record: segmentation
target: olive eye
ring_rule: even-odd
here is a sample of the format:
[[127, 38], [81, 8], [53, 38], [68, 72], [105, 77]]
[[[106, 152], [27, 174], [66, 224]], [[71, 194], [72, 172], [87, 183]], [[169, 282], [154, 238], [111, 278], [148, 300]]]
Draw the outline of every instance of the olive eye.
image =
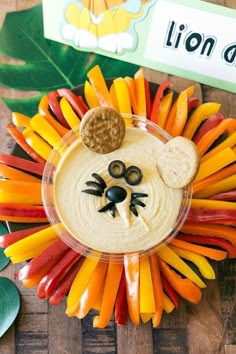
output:
[[116, 178], [118, 178], [123, 177], [126, 170], [125, 164], [121, 161], [119, 160], [115, 160], [111, 162], [108, 167], [108, 171], [111, 177]]
[[131, 166], [127, 168], [124, 175], [125, 181], [130, 185], [137, 185], [141, 182], [143, 175], [140, 169], [136, 166]]

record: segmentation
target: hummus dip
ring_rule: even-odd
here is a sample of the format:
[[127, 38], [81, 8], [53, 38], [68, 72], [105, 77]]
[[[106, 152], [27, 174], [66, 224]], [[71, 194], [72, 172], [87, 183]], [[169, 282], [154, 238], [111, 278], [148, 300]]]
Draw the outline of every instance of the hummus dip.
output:
[[[110, 153], [101, 155], [91, 151], [83, 145], [80, 139], [71, 145], [63, 155], [58, 165], [54, 178], [54, 187], [55, 207], [61, 221], [72, 236], [87, 246], [98, 251], [110, 253], [117, 253], [134, 252], [146, 250], [156, 245], [166, 237], [174, 228], [182, 200], [182, 189], [174, 189], [167, 186], [160, 177], [157, 167], [156, 158], [163, 143], [156, 137], [145, 131], [135, 128], [126, 128], [125, 138], [120, 148]], [[105, 213], [97, 211], [105, 205], [110, 202], [105, 195], [106, 189], [101, 197], [81, 192], [87, 188], [86, 181], [96, 181], [92, 176], [93, 172], [99, 174], [107, 184], [107, 188], [114, 186], [121, 186], [128, 191], [126, 199], [123, 203], [122, 209], [117, 203], [117, 210], [122, 210], [113, 218], [108, 209]], [[118, 179], [111, 177], [108, 172], [108, 165], [114, 160], [121, 160], [127, 168], [133, 164], [142, 170], [143, 177], [139, 185], [129, 186], [122, 177]], [[137, 205], [138, 217], [131, 213], [129, 208], [131, 193], [144, 193], [149, 196], [137, 198], [145, 204], [144, 207]]]

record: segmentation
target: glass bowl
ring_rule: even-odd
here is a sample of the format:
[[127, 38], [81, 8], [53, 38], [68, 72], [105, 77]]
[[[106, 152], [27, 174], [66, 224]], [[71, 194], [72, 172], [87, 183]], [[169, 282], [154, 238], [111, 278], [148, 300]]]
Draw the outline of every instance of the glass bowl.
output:
[[[64, 136], [50, 155], [45, 167], [42, 180], [42, 197], [45, 210], [48, 219], [50, 223], [56, 230], [60, 238], [73, 249], [85, 256], [94, 258], [98, 258], [103, 261], [107, 261], [112, 257], [112, 262], [123, 262], [124, 254], [136, 254], [140, 256], [149, 255], [153, 253], [163, 246], [169, 243], [178, 232], [182, 226], [187, 216], [189, 210], [192, 193], [190, 185], [176, 191], [168, 187], [168, 193], [176, 193], [173, 198], [179, 200], [178, 208], [174, 210], [175, 216], [170, 225], [169, 218], [173, 215], [168, 216], [170, 206], [163, 208], [166, 214], [160, 226], [151, 227], [151, 231], [147, 228], [140, 226], [140, 222], [143, 222], [145, 212], [151, 197], [145, 198], [146, 208], [138, 207], [140, 211], [137, 219], [131, 212], [133, 223], [132, 228], [132, 235], [128, 241], [116, 242], [115, 237], [119, 241], [126, 233], [126, 229], [121, 220], [116, 217], [117, 222], [112, 221], [112, 229], [110, 241], [105, 241], [106, 229], [100, 224], [96, 225], [97, 218], [106, 218], [106, 223], [109, 217], [113, 220], [109, 212], [103, 213], [99, 213], [96, 209], [94, 214], [91, 206], [87, 207], [83, 204], [86, 198], [92, 198], [94, 204], [98, 203], [99, 198], [96, 196], [91, 196], [85, 193], [81, 193], [76, 197], [73, 193], [73, 203], [81, 204], [76, 227], [72, 221], [70, 224], [70, 216], [74, 215], [73, 208], [68, 207], [65, 200], [65, 208], [58, 202], [57, 182], [58, 176], [61, 172], [66, 160], [70, 154], [79, 144], [83, 145], [80, 139], [79, 127], [70, 131]], [[152, 136], [156, 143], [164, 144], [172, 138], [169, 134], [152, 122], [144, 118], [133, 115], [123, 114], [127, 129], [127, 131], [143, 136], [147, 134]], [[110, 160], [114, 158], [108, 154], [102, 155], [91, 152], [88, 152], [96, 155], [96, 161], [102, 159], [107, 162], [107, 166]], [[135, 232], [143, 227], [143, 235], [139, 236], [138, 240], [142, 240], [140, 246], [135, 240], [136, 235]], [[79, 237], [85, 233], [88, 229], [88, 233], [95, 236], [87, 242], [84, 237]], [[87, 222], [83, 216], [87, 209], [89, 214], [91, 208], [91, 222]], [[150, 159], [146, 153], [145, 157], [142, 161], [137, 157], [140, 167]], [[103, 197], [103, 205], [109, 202], [104, 195]], [[77, 170], [82, 177], [78, 176], [78, 180], [83, 177], [78, 165]], [[131, 193], [137, 192], [137, 188], [132, 187]], [[87, 180], [91, 179], [91, 170], [89, 171]], [[152, 210], [156, 202], [152, 197]], [[63, 207], [67, 215], [65, 217], [61, 211]], [[74, 181], [74, 173], [69, 174]], [[65, 191], [65, 199], [70, 192]], [[100, 241], [94, 239], [101, 235]], [[83, 155], [78, 155], [79, 162]], [[88, 159], [87, 166], [90, 166], [90, 159]], [[160, 183], [164, 183], [160, 177], [159, 178]], [[160, 233], [163, 226], [164, 230], [162, 234]], [[158, 219], [153, 216], [153, 221]], [[150, 241], [143, 240], [144, 238], [149, 239]], [[74, 227], [76, 231], [71, 231]], [[125, 160], [125, 151], [123, 157]], [[115, 181], [113, 184], [119, 183]]]

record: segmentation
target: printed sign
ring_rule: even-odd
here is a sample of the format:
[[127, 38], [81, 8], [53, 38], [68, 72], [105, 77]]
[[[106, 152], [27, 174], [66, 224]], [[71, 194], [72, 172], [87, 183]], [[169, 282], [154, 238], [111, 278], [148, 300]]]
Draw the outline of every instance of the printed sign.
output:
[[236, 10], [231, 9], [197, 0], [79, 0], [43, 0], [44, 25], [45, 37], [54, 40], [71, 45], [78, 50], [90, 51], [150, 68], [187, 78], [236, 93]]

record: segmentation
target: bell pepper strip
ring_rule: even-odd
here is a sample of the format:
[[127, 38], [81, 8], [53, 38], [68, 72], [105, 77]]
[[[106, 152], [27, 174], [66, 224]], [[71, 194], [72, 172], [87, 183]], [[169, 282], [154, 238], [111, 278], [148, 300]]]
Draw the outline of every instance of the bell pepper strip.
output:
[[214, 128], [209, 131], [201, 138], [197, 144], [198, 149], [201, 157], [202, 156], [203, 156], [210, 147], [219, 136], [225, 132], [227, 132], [229, 137], [236, 129], [236, 120], [232, 118], [226, 118], [221, 122]]
[[172, 312], [175, 308], [174, 304], [173, 303], [168, 296], [164, 293], [163, 296], [163, 307], [164, 311], [168, 314]]
[[22, 268], [17, 272], [17, 276], [20, 281], [30, 278], [35, 274], [36, 274], [49, 263], [52, 263], [54, 266], [58, 261], [58, 260], [62, 258], [65, 253], [69, 250], [69, 246], [66, 245], [61, 239], [57, 238], [55, 238], [53, 243], [50, 246], [35, 257]]
[[9, 233], [4, 234], [0, 236], [0, 246], [1, 248], [5, 248], [18, 241], [36, 232], [44, 229], [48, 227], [50, 225], [48, 224], [39, 226], [35, 227], [32, 227]]
[[196, 145], [204, 135], [209, 131], [214, 128], [224, 119], [224, 115], [218, 112], [218, 113], [215, 114], [211, 116], [204, 122], [203, 123], [197, 131], [192, 140]]
[[80, 120], [78, 116], [74, 111], [69, 102], [65, 97], [62, 97], [60, 101], [60, 106], [64, 116], [70, 128], [72, 129], [79, 126], [80, 124]]
[[74, 280], [67, 298], [67, 304], [66, 313], [69, 317], [74, 316], [75, 316], [78, 311], [81, 297], [83, 294], [96, 268], [99, 261], [99, 258], [85, 258], [81, 267], [79, 271]]
[[225, 239], [229, 241], [236, 247], [236, 231], [234, 227], [233, 227], [217, 224], [214, 225], [206, 223], [186, 223], [181, 227], [181, 232], [182, 232], [186, 234], [198, 235], [209, 236], [217, 237]]
[[232, 225], [232, 226], [236, 225], [236, 210], [220, 209], [198, 208], [190, 208], [189, 212], [186, 219], [187, 222], [196, 223], [202, 222], [215, 223], [228, 225]]
[[52, 151], [52, 147], [43, 139], [36, 133], [30, 128], [25, 128], [22, 133], [25, 138], [26, 142], [44, 159], [47, 160], [49, 156]]
[[139, 291], [139, 285], [140, 269], [139, 258], [138, 254], [126, 254], [128, 255], [124, 255], [124, 262], [126, 281], [128, 306], [129, 316], [133, 324], [138, 325], [140, 321], [139, 314], [139, 308], [140, 308], [139, 304], [140, 300]]
[[27, 160], [23, 158], [12, 155], [4, 154], [0, 154], [0, 162], [9, 166], [20, 169], [24, 171], [30, 172], [40, 176], [42, 176], [44, 169], [45, 164], [38, 163], [33, 161]]
[[41, 164], [45, 164], [46, 161], [39, 155], [37, 153], [34, 149], [33, 150], [26, 141], [23, 135], [17, 128], [12, 125], [8, 124], [6, 127], [8, 131], [17, 144], [35, 161]]
[[84, 90], [84, 96], [87, 103], [90, 109], [93, 108], [100, 106], [100, 105], [95, 92], [92, 86], [88, 80], [85, 81]]
[[155, 307], [155, 301], [153, 288], [151, 270], [148, 256], [142, 256], [140, 259], [140, 280], [139, 284], [140, 304], [140, 314], [144, 313], [145, 314], [151, 314], [155, 313], [156, 308]]
[[125, 273], [124, 269], [123, 269], [121, 278], [119, 286], [115, 303], [115, 310], [114, 314], [115, 318], [115, 322], [118, 326], [122, 326], [127, 324], [128, 318], [128, 307], [126, 291], [126, 284]]
[[155, 309], [156, 309], [154, 314], [152, 314], [152, 323], [154, 328], [158, 327], [161, 321], [162, 313], [163, 313], [164, 301], [164, 295], [163, 290], [160, 273], [158, 262], [158, 258], [156, 254], [151, 254], [149, 257], [150, 266], [151, 270], [153, 287], [155, 302]]
[[140, 313], [140, 317], [141, 317], [143, 323], [147, 323], [148, 321], [152, 319], [153, 314], [151, 313]]
[[147, 79], [144, 78], [145, 91], [146, 103], [146, 110], [147, 118], [150, 119], [152, 106], [152, 101], [151, 94], [150, 85]]
[[97, 64], [93, 68], [88, 71], [87, 76], [93, 88], [98, 100], [100, 105], [103, 106], [113, 107], [113, 105], [107, 86], [104, 78], [100, 68]]
[[181, 240], [176, 238], [177, 239], [172, 240], [171, 243], [172, 245], [200, 254], [207, 257], [208, 258], [218, 261], [225, 259], [227, 256], [227, 252], [220, 250], [212, 249], [214, 248], [205, 247]]
[[124, 79], [126, 82], [128, 89], [130, 98], [131, 106], [133, 113], [137, 115], [138, 114], [136, 98], [135, 93], [135, 83], [133, 78], [126, 76]]
[[235, 258], [236, 256], [236, 247], [235, 247], [228, 241], [222, 238], [212, 237], [208, 237], [196, 235], [188, 235], [180, 233], [179, 233], [177, 238], [188, 242], [193, 242], [193, 243], [210, 245], [221, 248], [222, 249], [226, 251], [227, 251], [229, 259], [230, 258]]
[[104, 277], [106, 277], [106, 273], [108, 264], [103, 262], [99, 262], [94, 272], [91, 277], [89, 282], [85, 290], [80, 299], [79, 307], [76, 316], [80, 319], [84, 318], [86, 316], [93, 306], [100, 291], [101, 287], [103, 284]]
[[37, 293], [38, 298], [42, 299], [47, 298], [52, 294], [58, 285], [60, 281], [67, 273], [76, 261], [78, 261], [81, 256], [82, 255], [72, 249], [69, 249], [59, 261], [54, 266], [41, 280], [38, 286]]
[[78, 96], [70, 90], [66, 88], [60, 88], [62, 89], [58, 89], [58, 92], [61, 97], [65, 97], [71, 105], [76, 114], [80, 117], [78, 118], [82, 118], [88, 110], [89, 108], [84, 101], [82, 97], [83, 96]]
[[202, 155], [201, 162], [204, 162], [213, 156], [226, 148], [232, 148], [232, 150], [236, 153], [234, 150], [234, 146], [236, 145], [236, 131], [234, 132], [222, 142], [214, 148], [212, 149], [203, 156]]
[[156, 116], [156, 124], [162, 128], [164, 129], [165, 124], [170, 111], [173, 99], [173, 95], [174, 95], [173, 91], [172, 91], [167, 94], [163, 96], [160, 102], [159, 109]]
[[14, 168], [2, 163], [0, 163], [0, 177], [4, 178], [4, 179], [20, 181], [29, 182], [36, 182], [36, 183], [40, 182], [39, 178], [33, 176], [27, 173]]
[[110, 95], [113, 105], [113, 106], [117, 111], [121, 111], [119, 109], [119, 107], [118, 101], [115, 89], [115, 87], [114, 83], [112, 83], [109, 90]]
[[[49, 261], [45, 266], [38, 270], [39, 271], [30, 277], [23, 279], [22, 278], [22, 283], [25, 287], [29, 288], [36, 287], [44, 276], [48, 273], [48, 272], [54, 265], [53, 261]], [[16, 278], [18, 276], [18, 272], [16, 272], [15, 274]]]
[[125, 113], [130, 114], [132, 113], [129, 92], [126, 82], [123, 78], [117, 78], [113, 80], [113, 83], [117, 101], [119, 113]]
[[178, 309], [180, 301], [179, 296], [178, 294], [165, 277], [161, 273], [161, 280], [163, 288], [163, 289], [170, 299], [172, 303], [173, 303], [175, 308]]
[[173, 122], [174, 122], [177, 110], [177, 100], [175, 100], [172, 105], [170, 109], [167, 117], [165, 121], [164, 130], [165, 130], [170, 134], [173, 124]]
[[200, 104], [200, 99], [196, 97], [190, 97], [188, 100], [187, 105], [188, 109], [188, 113], [190, 113], [193, 109], [197, 108]]
[[27, 261], [33, 258], [39, 254], [47, 248], [53, 243], [54, 239], [53, 239], [41, 244], [35, 247], [33, 245], [32, 248], [28, 249], [27, 248], [25, 252], [18, 253], [20, 254], [15, 254], [15, 255], [10, 257], [12, 263], [14, 264], [22, 262]]
[[185, 127], [182, 135], [188, 139], [192, 139], [194, 135], [201, 123], [202, 122], [207, 119], [214, 114], [218, 113], [221, 107], [221, 105], [217, 103], [213, 102], [207, 102], [199, 105], [194, 111], [190, 117]]
[[236, 173], [233, 174], [225, 178], [220, 181], [209, 186], [203, 189], [202, 189], [194, 194], [194, 198], [204, 198], [220, 193], [226, 192], [235, 188], [236, 188]]
[[103, 295], [102, 302], [101, 310], [99, 315], [95, 316], [93, 320], [93, 327], [98, 328], [104, 328], [109, 322], [111, 318], [113, 311], [120, 282], [122, 274], [123, 268], [123, 263], [117, 263], [113, 262], [112, 255], [109, 261], [106, 278]]
[[0, 203], [0, 220], [5, 221], [23, 223], [43, 223], [48, 222], [48, 220], [46, 216], [45, 211], [43, 206], [33, 205], [22, 204], [6, 203]]
[[135, 89], [136, 103], [137, 115], [140, 116], [146, 117], [147, 116], [146, 107], [145, 85], [144, 80], [144, 76], [143, 69], [141, 68], [135, 73], [134, 78], [134, 85]]
[[161, 272], [176, 292], [185, 299], [190, 302], [196, 304], [201, 300], [202, 293], [199, 287], [192, 282], [191, 280], [187, 278], [183, 278], [179, 275], [167, 265], [167, 263], [160, 259], [160, 266]]
[[37, 182], [30, 182], [11, 180], [0, 180], [0, 203], [10, 203], [23, 204], [38, 205], [42, 205], [41, 188], [41, 183]]
[[196, 273], [168, 246], [164, 246], [166, 247], [161, 247], [157, 252], [158, 256], [167, 263], [174, 268], [183, 275], [191, 280], [197, 285], [201, 288], [205, 288], [207, 286], [206, 285]]
[[207, 258], [201, 255], [194, 252], [170, 245], [170, 247], [178, 256], [187, 260], [195, 264], [199, 270], [202, 276], [207, 279], [215, 279], [215, 274], [214, 270], [207, 259]]
[[39, 231], [23, 239], [16, 242], [5, 249], [4, 252], [7, 257], [11, 257], [17, 255], [26, 251], [34, 247], [40, 246], [41, 244], [49, 242], [52, 240], [58, 239], [58, 236], [54, 228], [54, 227], [51, 226], [47, 228]]
[[155, 123], [159, 125], [158, 119], [158, 115], [161, 110], [161, 102], [164, 97], [165, 92], [171, 85], [172, 87], [172, 82], [169, 80], [165, 80], [167, 81], [162, 82], [157, 89], [152, 105], [150, 117], [150, 120]]
[[30, 117], [27, 116], [21, 113], [17, 112], [12, 112], [12, 120], [13, 124], [17, 127], [29, 127], [30, 125]]
[[60, 99], [57, 91], [54, 90], [54, 91], [49, 92], [47, 96], [48, 98], [48, 103], [51, 110], [55, 116], [59, 121], [65, 128], [70, 129], [70, 125], [69, 127], [67, 120], [65, 118], [60, 105]]
[[230, 164], [236, 161], [236, 155], [232, 149], [228, 147], [223, 150], [219, 152], [200, 164], [199, 170], [196, 177], [194, 181], [197, 181], [207, 177], [220, 170]]
[[234, 190], [231, 190], [227, 192], [217, 194], [210, 197], [207, 199], [217, 200], [232, 201], [236, 201], [236, 189], [232, 189]]
[[232, 202], [225, 201], [221, 201], [205, 199], [192, 199], [191, 202], [191, 207], [194, 208], [202, 208], [217, 209], [222, 210], [220, 209], [232, 210], [236, 210], [236, 204]]
[[105, 276], [101, 284], [100, 289], [98, 293], [96, 298], [92, 307], [93, 309], [99, 312], [101, 311], [102, 303], [103, 296], [105, 283], [106, 277], [107, 276]]
[[200, 180], [195, 181], [192, 183], [192, 187], [193, 195], [200, 190], [205, 189], [229, 176], [236, 173], [236, 164], [234, 163], [214, 173], [207, 177]]

